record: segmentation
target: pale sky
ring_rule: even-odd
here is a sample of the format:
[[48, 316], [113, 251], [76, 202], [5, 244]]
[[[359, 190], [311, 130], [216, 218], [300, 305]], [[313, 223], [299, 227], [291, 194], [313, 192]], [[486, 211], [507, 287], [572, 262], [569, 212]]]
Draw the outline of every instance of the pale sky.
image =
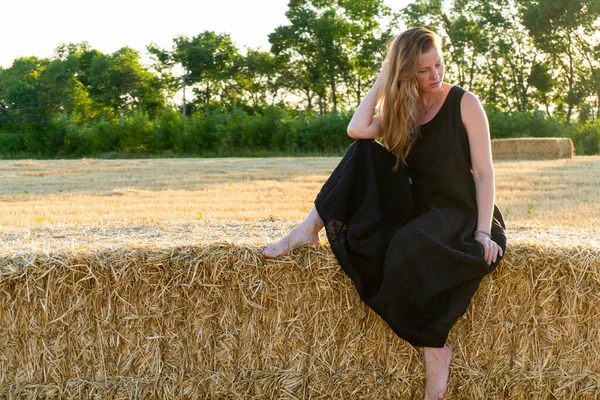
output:
[[[241, 50], [244, 46], [269, 50], [268, 35], [277, 26], [287, 24], [286, 15], [288, 0], [188, 0], [161, 2], [149, 0], [104, 0], [100, 3], [78, 0], [51, 0], [8, 1], [4, 0], [0, 17], [0, 66], [9, 68], [15, 58], [34, 55], [43, 58], [50, 57], [59, 44], [86, 41], [94, 48], [104, 53], [111, 53], [124, 46], [129, 46], [140, 51], [144, 60], [146, 56], [145, 46], [153, 42], [164, 48], [171, 49], [172, 39], [179, 35], [192, 37], [205, 30], [210, 30], [220, 33], [228, 33], [237, 47]], [[394, 10], [398, 10], [408, 4], [411, 0], [384, 0]]]

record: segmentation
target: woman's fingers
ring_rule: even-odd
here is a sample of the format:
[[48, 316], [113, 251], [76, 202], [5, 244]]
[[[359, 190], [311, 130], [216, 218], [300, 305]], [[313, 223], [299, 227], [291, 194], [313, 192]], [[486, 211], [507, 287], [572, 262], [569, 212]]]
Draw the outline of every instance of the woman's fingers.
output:
[[490, 240], [489, 240], [484, 247], [485, 249], [485, 255], [486, 261], [490, 264], [496, 261], [497, 260], [499, 247], [494, 241]]
[[500, 246], [496, 243], [492, 241], [491, 244], [492, 253], [493, 257], [492, 258], [492, 262], [496, 262], [498, 258], [502, 256], [502, 250]]
[[483, 256], [487, 263], [490, 264], [497, 261], [499, 257], [502, 257], [503, 251], [501, 247], [493, 240], [486, 237], [487, 238], [478, 238], [475, 240], [479, 241], [483, 248], [484, 252]]

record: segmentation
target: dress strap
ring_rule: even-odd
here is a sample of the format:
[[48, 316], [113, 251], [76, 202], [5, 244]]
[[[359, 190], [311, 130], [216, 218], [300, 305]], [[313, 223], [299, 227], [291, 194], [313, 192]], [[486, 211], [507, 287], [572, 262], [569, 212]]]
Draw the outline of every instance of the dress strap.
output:
[[457, 108], [457, 106], [460, 112], [460, 103], [464, 94], [466, 91], [462, 88], [458, 86], [454, 85], [450, 90], [448, 95], [450, 98], [448, 102], [450, 103], [453, 109]]

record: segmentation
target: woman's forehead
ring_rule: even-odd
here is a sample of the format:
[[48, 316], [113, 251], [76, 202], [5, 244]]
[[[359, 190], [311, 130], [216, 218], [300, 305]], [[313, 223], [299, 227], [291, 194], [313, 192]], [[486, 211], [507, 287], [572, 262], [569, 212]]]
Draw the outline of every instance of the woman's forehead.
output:
[[430, 65], [435, 64], [443, 58], [442, 50], [436, 47], [432, 47], [429, 51], [422, 53], [421, 54], [419, 61], [419, 66], [425, 67]]

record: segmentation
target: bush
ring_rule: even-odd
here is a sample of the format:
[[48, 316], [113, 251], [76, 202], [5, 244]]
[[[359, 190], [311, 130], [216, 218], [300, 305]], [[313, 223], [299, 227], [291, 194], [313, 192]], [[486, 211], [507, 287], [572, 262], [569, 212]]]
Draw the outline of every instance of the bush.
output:
[[347, 126], [351, 117], [351, 113], [341, 113], [333, 113], [322, 115], [317, 115], [309, 113], [303, 113], [295, 117], [286, 117], [281, 122], [278, 129], [273, 136], [271, 142], [271, 148], [274, 150], [285, 151], [294, 154], [303, 153], [338, 154], [344, 151], [354, 140], [347, 135]]
[[54, 136], [54, 141], [60, 139], [61, 143], [56, 143], [52, 146], [55, 150], [54, 157], [81, 157], [92, 153], [92, 146], [90, 128], [82, 124], [78, 121], [74, 121], [73, 115], [61, 114], [54, 118], [52, 122], [53, 128], [56, 132], [60, 132], [60, 135]]
[[260, 113], [256, 113], [246, 118], [242, 126], [239, 127], [241, 134], [241, 144], [242, 148], [254, 150], [259, 149], [270, 149], [274, 138], [281, 126], [282, 120], [286, 114], [284, 110], [274, 107], [267, 107]]
[[[122, 114], [119, 118], [106, 116], [87, 121], [74, 114], [62, 114], [44, 123], [11, 126], [11, 131], [5, 123], [0, 134], [0, 153], [6, 157], [80, 157], [92, 155], [99, 156], [107, 154], [113, 157], [153, 155], [229, 156], [278, 154], [301, 155], [306, 154], [341, 155], [353, 140], [345, 131], [354, 111], [339, 112], [320, 115], [307, 111], [295, 111], [273, 106], [258, 108], [234, 106], [225, 108], [217, 104], [209, 104], [183, 120], [177, 110], [166, 110], [153, 119], [143, 112], [135, 111]], [[570, 137], [574, 142], [577, 154], [598, 154], [600, 150], [600, 122], [568, 125], [539, 111], [531, 113], [507, 113], [488, 108], [487, 112], [492, 138], [533, 137]]]
[[248, 145], [253, 146], [254, 139], [252, 135], [249, 131], [253, 127], [247, 127], [251, 119], [241, 108], [233, 107], [229, 111], [221, 112], [211, 112], [206, 114], [207, 126], [207, 130], [214, 133], [219, 140], [215, 143], [214, 151], [215, 149], [220, 156], [233, 156], [239, 150]]
[[24, 152], [34, 157], [48, 156], [49, 157], [54, 155], [58, 149], [56, 148], [52, 148], [52, 145], [60, 147], [60, 143], [57, 143], [56, 137], [57, 135], [53, 126], [49, 124], [43, 124], [31, 123], [33, 124], [24, 125], [20, 133], [23, 135]]
[[488, 109], [487, 114], [492, 138], [536, 137], [569, 137], [571, 132], [571, 128], [555, 118], [549, 117], [543, 112], [538, 110], [532, 113], [517, 112], [509, 113]]
[[165, 110], [154, 122], [154, 141], [152, 145], [152, 150], [156, 152], [163, 152], [166, 150], [172, 150], [175, 145], [175, 141], [177, 137], [181, 136], [183, 129], [182, 118], [179, 112], [172, 110]]
[[575, 148], [576, 154], [583, 155], [594, 155], [600, 153], [600, 121], [593, 124], [587, 122], [587, 123], [579, 125], [578, 129], [573, 133], [572, 138]]
[[115, 152], [119, 150], [119, 145], [121, 133], [121, 126], [104, 117], [101, 118], [94, 121], [89, 132], [92, 150], [93, 153], [102, 153]]
[[186, 118], [183, 124], [184, 128], [174, 139], [174, 151], [179, 154], [192, 155], [206, 155], [213, 152], [217, 145], [219, 138], [214, 125], [214, 119], [210, 118], [207, 119], [201, 114]]
[[63, 147], [61, 154], [67, 157], [84, 157], [93, 154], [93, 145], [91, 140], [92, 132], [92, 128], [85, 126], [70, 125], [67, 129], [67, 131]]
[[119, 124], [121, 128], [121, 134], [119, 142], [120, 150], [127, 153], [149, 153], [154, 142], [154, 131], [153, 122], [149, 119], [148, 114], [141, 112], [135, 111], [131, 114], [122, 116], [119, 121]]
[[9, 132], [11, 133], [0, 132], [0, 154], [8, 156], [14, 156], [23, 153], [25, 148], [24, 143], [24, 136], [19, 132]]
[[331, 113], [316, 117], [311, 122], [308, 127], [308, 132], [310, 132], [310, 136], [304, 136], [304, 140], [310, 139], [314, 144], [315, 150], [325, 152], [335, 152], [342, 151], [350, 145], [354, 139], [350, 138], [347, 133], [347, 127], [352, 116], [350, 113], [341, 113]]

